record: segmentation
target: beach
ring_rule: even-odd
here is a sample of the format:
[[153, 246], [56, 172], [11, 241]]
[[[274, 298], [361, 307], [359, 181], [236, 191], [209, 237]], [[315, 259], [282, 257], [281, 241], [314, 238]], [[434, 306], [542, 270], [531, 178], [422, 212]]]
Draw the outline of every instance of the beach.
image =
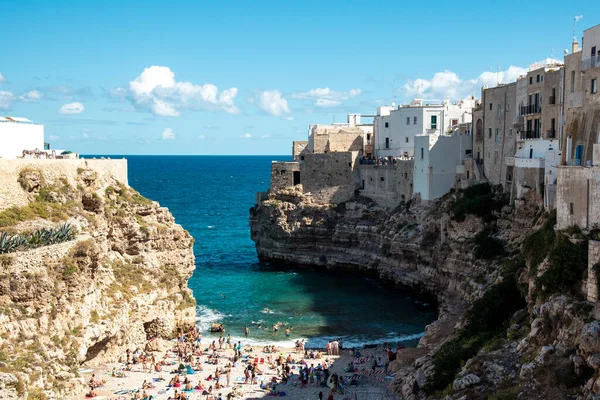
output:
[[[215, 372], [217, 367], [224, 368], [231, 363], [235, 354], [233, 349], [217, 350], [217, 364], [208, 364], [210, 352], [206, 352], [201, 356], [194, 356], [194, 361], [199, 361], [203, 371], [194, 371], [188, 368], [181, 371], [176, 351], [177, 341], [162, 342], [161, 346], [168, 347], [166, 351], [145, 352], [154, 355], [156, 360], [165, 362], [160, 372], [144, 370], [142, 363], [130, 364], [130, 371], [125, 370], [123, 377], [113, 376], [114, 371], [123, 371], [126, 367], [126, 363], [112, 363], [84, 370], [82, 374], [86, 383], [93, 379], [106, 382], [95, 389], [96, 399], [119, 400], [142, 398], [144, 393], [154, 399], [160, 400], [173, 399], [176, 392], [180, 394], [185, 387], [184, 381], [188, 379], [193, 387], [202, 386], [204, 390], [184, 391], [187, 399], [216, 399], [220, 398], [251, 399], [267, 398], [275, 395], [292, 399], [319, 399], [319, 392], [323, 392], [323, 398], [327, 399], [331, 391], [329, 387], [317, 385], [316, 381], [310, 381], [303, 388], [298, 373], [300, 368], [320, 365], [328, 369], [330, 376], [335, 374], [341, 378], [344, 383], [341, 389], [333, 392], [333, 399], [393, 399], [386, 387], [394, 378], [387, 375], [384, 366], [387, 361], [387, 352], [383, 347], [361, 350], [358, 357], [350, 350], [341, 349], [338, 355], [321, 354], [321, 358], [310, 358], [311, 353], [316, 357], [316, 350], [307, 350], [309, 357], [290, 348], [277, 348], [275, 353], [265, 353], [262, 346], [243, 346], [241, 359], [230, 370], [230, 385], [226, 385], [225, 373], [221, 375], [220, 382], [224, 387], [216, 389]], [[281, 383], [281, 368], [277, 369], [275, 361], [269, 366], [269, 359], [274, 360], [280, 356], [293, 358], [290, 364], [290, 380], [286, 383]], [[249, 364], [257, 364], [256, 383], [244, 383], [244, 373]], [[169, 387], [169, 382], [178, 375], [182, 384], [178, 387]], [[205, 394], [212, 385], [212, 395]], [[374, 358], [377, 362], [378, 366], [372, 367]], [[356, 371], [348, 371], [351, 364]], [[143, 388], [144, 382], [152, 387]], [[276, 381], [274, 389], [270, 383]], [[146, 348], [158, 347], [150, 345]], [[214, 379], [207, 380], [210, 375]], [[277, 346], [277, 341], [271, 344]]]

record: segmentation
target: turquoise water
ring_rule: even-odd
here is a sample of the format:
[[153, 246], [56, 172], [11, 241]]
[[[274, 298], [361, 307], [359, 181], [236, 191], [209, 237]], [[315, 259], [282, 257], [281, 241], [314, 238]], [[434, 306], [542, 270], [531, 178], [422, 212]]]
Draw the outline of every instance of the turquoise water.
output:
[[[287, 158], [271, 156], [127, 156], [129, 163], [129, 184], [139, 192], [169, 208], [178, 222], [195, 237], [196, 270], [189, 283], [198, 302], [198, 325], [206, 331], [212, 322], [221, 322], [233, 337], [240, 337], [245, 326], [250, 327], [250, 335], [244, 342], [286, 341], [283, 328], [274, 334], [271, 326], [279, 321], [293, 327], [291, 340], [307, 338], [309, 346], [323, 346], [331, 337], [345, 337], [345, 346], [402, 341], [412, 343], [421, 336], [425, 325], [435, 320], [435, 309], [406, 294], [383, 287], [376, 280], [312, 271], [279, 271], [276, 266], [268, 267], [259, 266], [248, 223], [249, 208], [254, 205], [256, 191], [266, 191], [269, 185], [271, 160]], [[260, 330], [255, 323], [262, 323]]]

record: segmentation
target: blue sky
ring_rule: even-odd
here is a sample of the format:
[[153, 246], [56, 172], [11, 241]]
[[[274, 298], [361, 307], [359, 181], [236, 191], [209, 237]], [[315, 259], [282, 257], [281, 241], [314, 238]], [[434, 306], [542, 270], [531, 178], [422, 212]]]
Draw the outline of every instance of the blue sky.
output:
[[532, 63], [550, 57], [562, 59], [563, 49], [570, 48], [574, 15], [584, 15], [577, 24], [576, 35], [580, 38], [583, 30], [600, 23], [600, 12], [593, 2], [502, 2], [438, 1], [420, 2], [384, 1], [201, 1], [22, 1], [3, 0], [0, 34], [0, 115], [21, 116], [45, 125], [46, 136], [55, 148], [64, 148], [88, 154], [286, 154], [291, 152], [291, 140], [304, 140], [309, 123], [343, 122], [347, 113], [373, 114], [378, 105], [406, 102], [416, 95], [429, 99], [456, 98], [479, 93], [482, 85], [513, 79]]

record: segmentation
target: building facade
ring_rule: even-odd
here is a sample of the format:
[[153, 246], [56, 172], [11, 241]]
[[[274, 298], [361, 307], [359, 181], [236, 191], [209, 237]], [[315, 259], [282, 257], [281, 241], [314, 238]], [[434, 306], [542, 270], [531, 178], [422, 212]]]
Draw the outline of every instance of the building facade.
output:
[[44, 129], [43, 125], [35, 124], [29, 120], [24, 118], [10, 117], [0, 117], [0, 158], [7, 159], [13, 159], [26, 156], [28, 153], [45, 150], [44, 137]]

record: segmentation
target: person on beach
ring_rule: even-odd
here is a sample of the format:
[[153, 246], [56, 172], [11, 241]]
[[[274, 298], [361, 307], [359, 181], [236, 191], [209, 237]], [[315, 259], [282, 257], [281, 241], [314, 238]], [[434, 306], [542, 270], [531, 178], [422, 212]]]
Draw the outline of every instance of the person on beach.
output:
[[332, 355], [332, 346], [331, 341], [328, 341], [327, 346], [326, 344], [327, 355], [330, 356]]
[[291, 329], [288, 327], [287, 329], [286, 327], [285, 334], [286, 338], [289, 338], [291, 333]]

